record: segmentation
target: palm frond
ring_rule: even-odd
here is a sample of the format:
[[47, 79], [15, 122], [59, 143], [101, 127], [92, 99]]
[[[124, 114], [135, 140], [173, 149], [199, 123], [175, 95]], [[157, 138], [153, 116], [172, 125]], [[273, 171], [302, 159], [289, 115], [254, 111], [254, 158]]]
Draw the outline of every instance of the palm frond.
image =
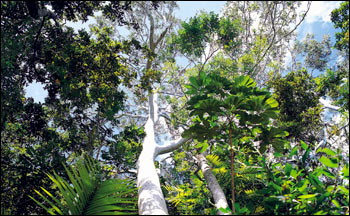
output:
[[119, 179], [102, 180], [101, 171], [99, 164], [95, 162], [88, 156], [85, 160], [79, 159], [75, 168], [71, 165], [69, 170], [65, 165], [65, 169], [69, 177], [70, 183], [65, 180], [54, 172], [54, 175], [47, 174], [56, 186], [63, 197], [63, 202], [56, 198], [49, 192], [42, 187], [43, 194], [36, 190], [34, 191], [51, 207], [48, 207], [31, 197], [35, 202], [43, 208], [50, 214], [54, 215], [58, 214], [63, 215], [72, 215], [113, 214], [137, 214], [136, 204], [137, 206], [137, 197], [130, 197], [131, 194], [135, 194], [137, 190], [130, 181]]

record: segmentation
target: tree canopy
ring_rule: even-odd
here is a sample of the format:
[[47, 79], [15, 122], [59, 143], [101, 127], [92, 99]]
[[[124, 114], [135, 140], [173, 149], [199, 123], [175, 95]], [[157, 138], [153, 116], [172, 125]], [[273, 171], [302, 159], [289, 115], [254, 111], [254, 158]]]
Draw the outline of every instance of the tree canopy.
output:
[[[300, 11], [301, 2], [227, 2], [220, 13], [201, 11], [186, 21], [177, 19], [178, 2], [148, 1], [1, 1], [1, 215], [64, 214], [317, 214], [349, 214], [349, 2], [344, 2], [330, 13], [332, 23], [337, 30], [334, 43], [328, 34], [319, 42], [311, 33], [299, 42], [296, 29], [305, 21], [312, 2], [307, 2], [305, 11]], [[26, 87], [34, 82], [41, 83], [48, 94], [44, 102], [36, 102], [34, 98], [25, 96]], [[94, 16], [96, 22], [87, 29], [76, 30], [68, 26], [68, 22], [86, 22]], [[292, 60], [287, 64], [285, 60], [289, 54]], [[333, 61], [331, 55], [337, 55], [337, 62]]]

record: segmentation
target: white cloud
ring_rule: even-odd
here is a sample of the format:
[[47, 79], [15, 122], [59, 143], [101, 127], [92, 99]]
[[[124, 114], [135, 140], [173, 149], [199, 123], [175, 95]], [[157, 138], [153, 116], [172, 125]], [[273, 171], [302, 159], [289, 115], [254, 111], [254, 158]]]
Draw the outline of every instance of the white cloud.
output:
[[[340, 6], [341, 1], [312, 1], [310, 9], [306, 17], [305, 21], [308, 23], [312, 23], [317, 21], [330, 22], [330, 17], [331, 11]], [[299, 9], [299, 13], [301, 11], [305, 11], [307, 7], [307, 3], [308, 2], [304, 1]]]

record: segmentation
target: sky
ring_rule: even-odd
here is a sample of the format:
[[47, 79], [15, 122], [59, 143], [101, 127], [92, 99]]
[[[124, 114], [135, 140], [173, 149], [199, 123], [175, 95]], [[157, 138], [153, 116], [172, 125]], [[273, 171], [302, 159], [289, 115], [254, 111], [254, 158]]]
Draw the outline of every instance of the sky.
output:
[[[324, 34], [330, 34], [332, 43], [335, 42], [334, 38], [334, 34], [337, 30], [334, 29], [333, 25], [330, 21], [330, 17], [329, 15], [333, 9], [339, 7], [341, 1], [316, 1], [312, 2], [310, 10], [305, 20], [297, 29], [298, 34], [297, 39], [300, 40], [304, 39], [307, 33], [311, 33], [315, 34], [315, 40], [321, 41]], [[179, 9], [175, 12], [177, 17], [185, 21], [187, 20], [201, 10], [204, 10], [208, 12], [213, 11], [216, 13], [220, 13], [221, 8], [225, 5], [226, 1], [178, 1]], [[44, 103], [44, 100], [47, 95], [47, 91], [43, 89], [43, 85], [39, 83], [34, 82], [25, 87], [26, 97], [34, 97], [35, 102], [39, 102]], [[92, 23], [94, 19], [92, 17], [88, 22], [84, 23], [73, 23], [67, 24], [72, 26], [76, 31], [79, 29], [84, 28], [88, 29], [88, 25]], [[299, 10], [306, 10], [306, 2], [304, 2]]]

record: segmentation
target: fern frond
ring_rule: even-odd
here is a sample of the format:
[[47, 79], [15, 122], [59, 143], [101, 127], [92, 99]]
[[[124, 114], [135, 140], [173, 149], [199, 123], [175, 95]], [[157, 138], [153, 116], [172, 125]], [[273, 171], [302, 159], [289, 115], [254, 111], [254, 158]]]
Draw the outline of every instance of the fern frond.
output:
[[206, 157], [208, 161], [214, 165], [214, 167], [220, 167], [224, 165], [223, 163], [219, 158], [219, 156], [212, 154], [208, 155]]
[[67, 173], [70, 181], [69, 183], [54, 172], [54, 175], [48, 175], [63, 196], [64, 203], [67, 205], [64, 205], [48, 191], [43, 188], [42, 189], [45, 193], [45, 195], [36, 190], [34, 191], [52, 208], [48, 208], [38, 201], [31, 197], [37, 204], [45, 209], [49, 214], [59, 214], [63, 215], [74, 214], [82, 215], [85, 214], [89, 215], [94, 214], [136, 214], [137, 210], [135, 207], [137, 200], [135, 197], [127, 197], [131, 194], [135, 194], [137, 189], [132, 186], [129, 181], [120, 179], [114, 179], [102, 181], [100, 173], [100, 168], [98, 163], [94, 162], [92, 158], [87, 157], [85, 160], [78, 160], [76, 167], [70, 166], [70, 168], [64, 167]]

